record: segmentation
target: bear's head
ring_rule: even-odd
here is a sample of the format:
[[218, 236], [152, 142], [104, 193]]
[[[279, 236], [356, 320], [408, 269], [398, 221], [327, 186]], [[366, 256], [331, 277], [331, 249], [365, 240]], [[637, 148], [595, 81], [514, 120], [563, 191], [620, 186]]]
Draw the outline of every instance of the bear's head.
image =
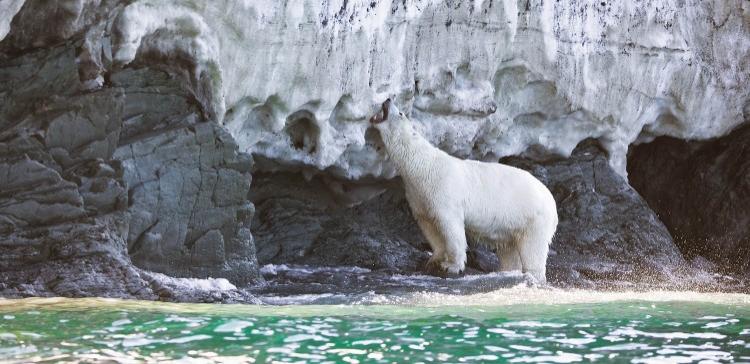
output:
[[372, 125], [382, 133], [392, 131], [401, 126], [409, 122], [408, 118], [402, 113], [398, 109], [389, 97], [381, 106], [381, 109], [374, 115], [369, 120]]

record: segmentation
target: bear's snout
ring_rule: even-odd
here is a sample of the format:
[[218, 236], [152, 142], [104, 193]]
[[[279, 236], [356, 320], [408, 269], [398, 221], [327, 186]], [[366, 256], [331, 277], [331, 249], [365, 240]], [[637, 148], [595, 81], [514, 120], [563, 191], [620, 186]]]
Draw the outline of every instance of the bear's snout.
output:
[[387, 120], [389, 115], [389, 111], [391, 103], [391, 99], [389, 97], [382, 105], [383, 120]]
[[391, 99], [389, 98], [381, 105], [381, 110], [370, 118], [370, 123], [375, 124], [381, 123], [387, 120], [389, 115], [389, 111], [391, 103]]

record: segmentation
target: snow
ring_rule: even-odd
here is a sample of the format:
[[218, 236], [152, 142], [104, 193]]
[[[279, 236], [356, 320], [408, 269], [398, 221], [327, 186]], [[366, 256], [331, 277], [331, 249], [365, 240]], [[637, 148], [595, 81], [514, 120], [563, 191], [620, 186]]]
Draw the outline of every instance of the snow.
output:
[[10, 25], [13, 18], [18, 12], [23, 4], [24, 4], [24, 0], [0, 0], [0, 41], [4, 38], [10, 30]]
[[[209, 116], [224, 124], [244, 151], [267, 157], [284, 168], [328, 171], [346, 178], [393, 177], [396, 172], [377, 147], [377, 137], [368, 132], [367, 118], [386, 97], [393, 97], [432, 143], [459, 157], [488, 160], [532, 150], [538, 156], [568, 155], [580, 140], [597, 137], [609, 151], [611, 165], [624, 176], [628, 145], [662, 135], [698, 139], [723, 135], [749, 117], [750, 103], [750, 20], [750, 2], [742, 1], [667, 0], [602, 2], [597, 0], [529, 1], [526, 7], [514, 0], [449, 2], [437, 0], [412, 1], [324, 0], [219, 0], [211, 1], [137, 0], [120, 9], [112, 24], [114, 62], [124, 65], [142, 58], [144, 62], [190, 59], [194, 92]], [[0, 40], [22, 1], [0, 2]]]

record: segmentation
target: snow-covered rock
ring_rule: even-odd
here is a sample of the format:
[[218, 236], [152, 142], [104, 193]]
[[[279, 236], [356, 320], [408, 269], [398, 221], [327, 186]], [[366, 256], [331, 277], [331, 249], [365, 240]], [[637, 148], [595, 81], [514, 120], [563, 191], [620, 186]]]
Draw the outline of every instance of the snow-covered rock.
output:
[[[422, 0], [394, 1], [346, 0], [221, 0], [201, 2], [170, 0], [139, 0], [123, 3], [113, 0], [63, 0], [58, 2], [6, 0], [0, 3], [0, 40], [21, 5], [34, 8], [35, 19], [22, 10], [14, 21], [32, 23], [19, 34], [8, 33], [19, 43], [38, 46], [85, 30], [90, 44], [99, 44], [102, 30], [90, 24], [98, 24], [113, 35], [103, 41], [102, 52], [120, 66], [142, 59], [180, 65], [191, 72], [193, 89], [207, 116], [224, 123], [244, 151], [256, 153], [287, 166], [308, 166], [353, 179], [367, 175], [390, 177], [396, 173], [375, 150], [377, 135], [367, 132], [367, 116], [387, 97], [395, 97], [433, 143], [460, 157], [487, 159], [524, 152], [569, 155], [578, 142], [588, 137], [600, 138], [610, 153], [610, 163], [624, 175], [627, 145], [661, 135], [698, 139], [722, 135], [748, 117], [750, 69], [750, 3], [743, 1], [664, 0], [607, 2], [590, 0], [553, 1], [545, 0]], [[97, 74], [91, 76], [93, 88], [102, 83]]]
[[125, 6], [114, 22], [117, 39], [113, 40], [115, 61], [125, 65], [143, 55], [190, 60], [199, 98], [210, 114], [223, 121], [244, 151], [257, 153], [288, 166], [310, 166], [350, 178], [370, 175], [391, 177], [396, 172], [375, 152], [376, 136], [367, 132], [367, 116], [387, 97], [395, 97], [432, 142], [456, 156], [487, 159], [530, 151], [568, 155], [583, 138], [599, 138], [607, 147], [613, 167], [623, 175], [628, 144], [662, 134], [685, 138], [706, 138], [724, 134], [746, 118], [750, 92], [746, 86], [750, 80], [750, 2], [739, 0], [715, 1], [685, 0], [620, 1], [479, 0], [467, 1], [274, 0], [189, 2], [140, 0]]
[[10, 29], [10, 24], [13, 18], [24, 4], [24, 0], [0, 0], [0, 40], [4, 38]]

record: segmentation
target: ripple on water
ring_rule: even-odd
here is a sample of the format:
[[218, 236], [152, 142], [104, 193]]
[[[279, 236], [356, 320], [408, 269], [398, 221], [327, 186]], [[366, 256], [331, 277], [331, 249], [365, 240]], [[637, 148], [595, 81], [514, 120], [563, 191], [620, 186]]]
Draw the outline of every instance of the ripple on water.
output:
[[0, 361], [163, 361], [175, 359], [222, 362], [234, 361], [377, 362], [489, 362], [498, 361], [520, 363], [548, 362], [565, 363], [596, 360], [648, 363], [665, 362], [750, 361], [750, 304], [742, 303], [745, 298], [735, 296], [721, 304], [662, 300], [665, 296], [661, 294], [652, 302], [604, 299], [600, 302], [570, 302], [563, 304], [500, 304], [452, 306], [334, 306], [260, 307], [221, 305], [156, 305], [149, 303], [87, 300], [15, 301], [11, 304], [0, 303]]
[[222, 324], [221, 324], [214, 329], [215, 332], [220, 333], [226, 333], [230, 332], [237, 333], [242, 332], [243, 329], [254, 326], [253, 322], [242, 320], [232, 319], [227, 322]]

